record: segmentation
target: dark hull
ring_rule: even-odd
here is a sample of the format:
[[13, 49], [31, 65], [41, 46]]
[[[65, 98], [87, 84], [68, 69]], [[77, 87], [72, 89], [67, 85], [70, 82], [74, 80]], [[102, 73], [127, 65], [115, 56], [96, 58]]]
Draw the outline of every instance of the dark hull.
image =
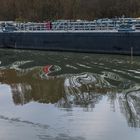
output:
[[133, 54], [135, 55], [139, 55], [140, 53], [140, 32], [88, 32], [39, 32], [1, 32], [0, 35], [0, 47], [2, 48], [6, 48], [27, 49], [32, 49], [45, 50], [64, 51], [89, 52], [102, 53], [123, 54], [130, 54], [131, 52], [131, 48], [133, 48]]

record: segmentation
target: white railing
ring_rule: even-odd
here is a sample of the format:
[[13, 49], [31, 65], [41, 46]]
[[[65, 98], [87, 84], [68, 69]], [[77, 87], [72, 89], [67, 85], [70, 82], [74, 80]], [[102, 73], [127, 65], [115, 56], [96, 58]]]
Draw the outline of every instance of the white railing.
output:
[[86, 21], [73, 21], [65, 20], [52, 22], [38, 23], [31, 22], [29, 23], [19, 23], [10, 21], [8, 22], [0, 22], [0, 31], [34, 31], [84, 31], [101, 30], [117, 30], [120, 25], [122, 22], [126, 24], [132, 24], [138, 30], [140, 30], [140, 20], [138, 19], [134, 19], [130, 20], [130, 19], [125, 20], [120, 19], [116, 20], [104, 20]]

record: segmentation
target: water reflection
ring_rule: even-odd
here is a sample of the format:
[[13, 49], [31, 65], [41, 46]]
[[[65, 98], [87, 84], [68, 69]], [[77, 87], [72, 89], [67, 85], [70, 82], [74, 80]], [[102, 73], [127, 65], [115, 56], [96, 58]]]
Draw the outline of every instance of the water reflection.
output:
[[[105, 120], [111, 114], [107, 114], [104, 112], [110, 113], [107, 108], [108, 103], [114, 113], [119, 116], [118, 109], [126, 120], [129, 127], [140, 128], [140, 58], [135, 58], [133, 65], [130, 65], [126, 55], [125, 57], [120, 56], [80, 54], [67, 54], [63, 53], [57, 54], [58, 53], [30, 52], [18, 51], [14, 52], [4, 51], [0, 51], [0, 81], [1, 85], [5, 84], [9, 86], [12, 94], [12, 101], [14, 104], [14, 108], [10, 103], [11, 108], [4, 107], [8, 110], [14, 109], [7, 115], [2, 109], [0, 116], [0, 120], [6, 120], [25, 124], [29, 124], [35, 126], [46, 126], [48, 129], [48, 125], [56, 127], [59, 121], [60, 123], [58, 126], [64, 127], [62, 128], [57, 127], [57, 129], [60, 133], [53, 136], [54, 130], [47, 135], [46, 133], [41, 134], [35, 133], [39, 139], [55, 140], [60, 139], [84, 140], [84, 132], [82, 135], [81, 132], [82, 125], [87, 131], [87, 126], [92, 132], [92, 129], [100, 135], [102, 131], [97, 131], [105, 127], [104, 131], [109, 128], [110, 123], [114, 124], [113, 129], [116, 127], [116, 120], [112, 120], [115, 116], [109, 118], [106, 127], [102, 120]], [[75, 136], [68, 133], [60, 134], [67, 129], [67, 119], [74, 125], [68, 130], [74, 133], [75, 131]], [[23, 112], [18, 116], [21, 117], [25, 112], [25, 117], [19, 119], [17, 114], [12, 116], [17, 108]], [[28, 110], [37, 110], [37, 113], [32, 114], [25, 111], [27, 109]], [[68, 113], [67, 117], [63, 117], [60, 115], [67, 115], [62, 113], [62, 109], [66, 113]], [[37, 103], [37, 105], [32, 105], [31, 109], [27, 108], [33, 103]], [[41, 113], [45, 115], [43, 120], [43, 116], [39, 117]], [[33, 119], [36, 114], [38, 115], [36, 120]], [[32, 119], [26, 118], [30, 114]], [[93, 136], [86, 136], [92, 140]], [[91, 135], [93, 132], [89, 133], [85, 133]], [[120, 123], [117, 125], [121, 125], [121, 121], [119, 120]], [[98, 140], [102, 139], [97, 136]], [[56, 112], [55, 108], [59, 109]], [[107, 134], [111, 135], [109, 131]], [[52, 105], [50, 108], [47, 106]], [[82, 111], [79, 113], [80, 108]], [[25, 110], [21, 109], [25, 107]], [[53, 107], [54, 111], [51, 111]], [[126, 127], [122, 128], [126, 130]]]
[[1, 84], [6, 84], [10, 85], [12, 94], [13, 101], [15, 105], [23, 105], [28, 103], [32, 101], [47, 104], [51, 103], [60, 108], [65, 108], [69, 109], [74, 107], [93, 108], [102, 100], [103, 96], [107, 95], [109, 100], [113, 103], [117, 99], [119, 102], [120, 108], [122, 113], [125, 117], [130, 127], [140, 127], [140, 84], [137, 83], [129, 79], [121, 77], [120, 75], [114, 72], [106, 71], [104, 70], [99, 73], [85, 72], [80, 73], [76, 74], [75, 73], [71, 74], [64, 73], [62, 74], [57, 74], [55, 73], [61, 71], [61, 67], [57, 65], [36, 66], [28, 68], [22, 68], [22, 66], [33, 61], [20, 61], [22, 62], [17, 61], [9, 65], [3, 66], [0, 67], [0, 80]]
[[129, 126], [132, 127], [140, 127], [140, 92], [138, 91], [134, 91], [136, 92], [130, 92], [129, 94], [129, 92], [122, 96], [119, 96], [119, 101], [122, 114], [123, 113], [127, 120]]

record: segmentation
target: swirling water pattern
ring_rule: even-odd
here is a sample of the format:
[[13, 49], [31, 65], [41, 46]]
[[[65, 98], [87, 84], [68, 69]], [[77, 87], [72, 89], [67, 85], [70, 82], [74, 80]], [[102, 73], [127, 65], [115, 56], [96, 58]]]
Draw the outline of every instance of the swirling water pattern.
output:
[[139, 140], [140, 134], [140, 61], [140, 57], [134, 57], [133, 63], [130, 62], [130, 56], [118, 56], [114, 55], [92, 54], [69, 53], [55, 52], [27, 51], [16, 50], [0, 50], [0, 120], [1, 126], [0, 139], [13, 140], [19, 139], [52, 140], [93, 140], [93, 138], [98, 140], [125, 139], [130, 140], [132, 139]]

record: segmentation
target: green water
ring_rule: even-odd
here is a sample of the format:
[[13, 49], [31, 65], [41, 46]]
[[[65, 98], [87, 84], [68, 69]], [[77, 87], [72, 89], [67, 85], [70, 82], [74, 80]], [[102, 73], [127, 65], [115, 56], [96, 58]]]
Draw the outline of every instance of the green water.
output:
[[134, 57], [133, 63], [130, 62], [130, 56], [110, 55], [99, 54], [54, 52], [32, 51], [8, 50], [0, 50], [0, 139], [5, 140], [80, 140], [139, 140], [140, 136], [140, 57]]

